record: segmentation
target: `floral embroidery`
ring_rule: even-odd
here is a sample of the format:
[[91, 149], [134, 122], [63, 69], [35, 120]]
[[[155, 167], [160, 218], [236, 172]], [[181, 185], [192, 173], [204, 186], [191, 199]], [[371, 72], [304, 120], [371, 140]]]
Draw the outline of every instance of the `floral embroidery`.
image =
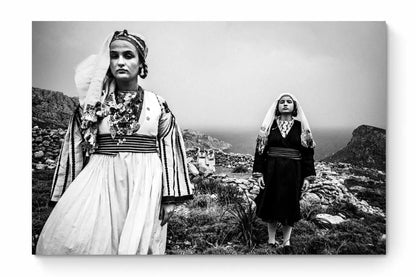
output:
[[294, 121], [293, 117], [290, 121], [283, 121], [279, 119], [277, 120], [277, 124], [283, 138], [285, 138], [289, 132], [292, 126], [293, 126]]
[[113, 139], [117, 136], [123, 137], [119, 139], [119, 143], [121, 143], [125, 140], [124, 136], [131, 135], [139, 130], [140, 126], [138, 122], [141, 111], [141, 106], [140, 104], [141, 100], [140, 96], [140, 92], [136, 91], [128, 91], [124, 92], [118, 92], [117, 94], [116, 101], [109, 102], [109, 112], [110, 133]]
[[94, 106], [88, 104], [82, 116], [81, 130], [83, 130], [83, 136], [85, 140], [83, 144], [83, 149], [89, 153], [93, 153], [97, 147], [96, 140], [98, 129], [98, 121], [105, 117], [109, 116], [110, 133], [112, 138], [115, 139], [118, 137], [118, 143], [123, 143], [125, 140], [125, 136], [131, 135], [140, 129], [140, 125], [138, 122], [141, 115], [143, 90], [139, 87], [139, 91], [119, 91], [115, 97], [114, 91], [109, 93], [103, 103], [99, 102]]

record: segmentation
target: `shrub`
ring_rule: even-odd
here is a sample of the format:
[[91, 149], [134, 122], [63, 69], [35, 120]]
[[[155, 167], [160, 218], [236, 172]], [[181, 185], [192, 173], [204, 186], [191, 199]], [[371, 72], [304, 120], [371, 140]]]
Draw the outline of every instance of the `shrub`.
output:
[[[177, 248], [187, 248], [192, 247], [194, 253], [199, 254], [203, 253], [208, 248], [213, 247], [213, 245], [222, 245], [227, 243], [238, 234], [238, 231], [232, 223], [229, 218], [224, 215], [224, 211], [221, 207], [212, 205], [208, 208], [197, 208], [197, 207], [189, 209], [189, 214], [174, 214], [171, 219], [168, 226], [168, 239], [170, 242], [167, 246], [168, 249], [176, 252]], [[190, 242], [189, 246], [183, 245], [186, 241]]]
[[317, 203], [308, 203], [305, 201], [301, 201], [300, 204], [300, 210], [302, 219], [311, 220], [318, 214], [326, 211], [322, 206], [321, 204]]
[[237, 251], [230, 246], [226, 246], [216, 245], [215, 246], [208, 248], [205, 250], [204, 250], [202, 254], [207, 255], [233, 255], [238, 254]]
[[48, 207], [47, 205], [50, 199], [50, 185], [52, 181], [54, 170], [44, 170], [40, 171], [37, 170], [32, 173], [32, 253], [35, 254], [36, 245], [41, 231], [48, 217], [52, 210], [52, 207]]
[[220, 182], [222, 181], [212, 178], [199, 178], [195, 184], [195, 194], [198, 195], [208, 194], [211, 195], [215, 194], [217, 197], [217, 201], [220, 205], [225, 206], [235, 201], [236, 200], [240, 201], [244, 201], [242, 192], [240, 192], [237, 186], [231, 185], [225, 185]]
[[386, 203], [385, 190], [384, 192], [380, 189], [372, 190], [374, 189], [367, 189], [367, 190], [360, 192], [357, 193], [357, 197], [360, 199], [363, 199], [367, 201], [371, 206], [375, 206], [380, 208], [384, 211], [386, 211]]
[[249, 171], [249, 170], [246, 166], [242, 165], [239, 165], [235, 167], [234, 168], [232, 171], [232, 173], [248, 173]]
[[236, 221], [238, 225], [240, 234], [245, 245], [249, 247], [253, 247], [254, 238], [254, 234], [253, 230], [254, 222], [256, 222], [257, 218], [255, 211], [255, 209], [252, 204], [246, 193], [243, 193], [247, 201], [241, 201], [237, 198], [234, 198], [230, 205], [229, 204], [228, 212], [233, 216]]
[[193, 199], [188, 203], [188, 207], [191, 208], [207, 208], [213, 201], [213, 200], [209, 195], [205, 194], [196, 194]]

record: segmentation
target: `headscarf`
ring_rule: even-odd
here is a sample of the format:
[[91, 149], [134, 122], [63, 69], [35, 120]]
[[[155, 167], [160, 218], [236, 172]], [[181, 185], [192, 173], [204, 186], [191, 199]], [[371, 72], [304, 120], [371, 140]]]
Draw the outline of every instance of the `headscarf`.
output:
[[145, 42], [140, 36], [132, 34], [129, 34], [127, 30], [123, 30], [125, 31], [116, 31], [113, 36], [112, 41], [119, 40], [125, 40], [129, 42], [134, 45], [138, 52], [142, 57], [144, 62], [145, 58], [146, 60], [148, 49], [145, 43]]
[[270, 133], [270, 130], [274, 120], [276, 119], [276, 110], [278, 107], [278, 103], [280, 99], [284, 96], [288, 96], [292, 98], [294, 102], [296, 102], [297, 111], [297, 115], [292, 118], [299, 120], [301, 123], [302, 132], [301, 133], [301, 142], [302, 146], [310, 148], [315, 148], [316, 144], [313, 139], [312, 133], [307, 119], [305, 114], [299, 102], [292, 94], [288, 93], [283, 93], [274, 101], [269, 109], [266, 114], [258, 134], [257, 141], [257, 145], [256, 147], [259, 153], [262, 154], [267, 144], [268, 137]]

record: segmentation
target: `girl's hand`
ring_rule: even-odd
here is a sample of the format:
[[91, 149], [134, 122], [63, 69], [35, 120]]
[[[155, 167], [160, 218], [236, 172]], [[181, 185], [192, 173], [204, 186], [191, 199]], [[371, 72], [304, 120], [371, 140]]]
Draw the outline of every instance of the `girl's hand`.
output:
[[310, 185], [310, 184], [309, 180], [305, 178], [303, 182], [303, 184], [302, 188], [305, 189]]
[[164, 226], [170, 219], [173, 214], [174, 208], [175, 208], [175, 204], [162, 204], [161, 207], [159, 218], [161, 221], [161, 226]]
[[257, 180], [258, 183], [260, 188], [263, 189], [265, 188], [264, 178], [261, 176], [262, 177], [258, 177]]

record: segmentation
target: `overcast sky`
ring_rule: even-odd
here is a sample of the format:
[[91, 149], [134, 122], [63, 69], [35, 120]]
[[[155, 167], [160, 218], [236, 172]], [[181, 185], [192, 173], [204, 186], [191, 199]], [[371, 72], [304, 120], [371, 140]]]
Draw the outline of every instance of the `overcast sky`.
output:
[[259, 126], [267, 110], [275, 98], [282, 92], [289, 92], [297, 96], [308, 118], [312, 128], [332, 127], [353, 128], [363, 123], [386, 129], [387, 67], [387, 49], [386, 26], [384, 22], [33, 22], [32, 64], [33, 72], [32, 83], [34, 87], [61, 91], [70, 96], [78, 96], [74, 81], [74, 68], [86, 57], [97, 52], [106, 36], [116, 30], [126, 29], [144, 35], [149, 51], [147, 62], [149, 73], [142, 86], [159, 94], [165, 98], [183, 128], [206, 129], [220, 128], [239, 129]]

